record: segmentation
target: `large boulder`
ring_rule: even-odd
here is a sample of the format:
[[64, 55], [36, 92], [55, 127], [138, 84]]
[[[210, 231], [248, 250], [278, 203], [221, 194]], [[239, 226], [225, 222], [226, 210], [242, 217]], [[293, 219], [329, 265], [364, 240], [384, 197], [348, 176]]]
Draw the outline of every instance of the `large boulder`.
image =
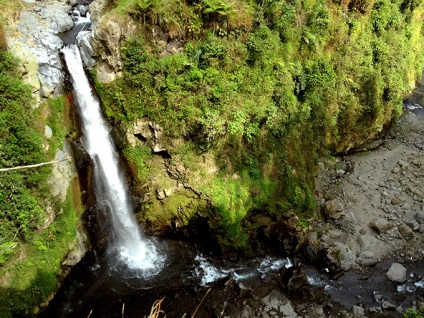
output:
[[68, 31], [74, 27], [74, 22], [68, 13], [72, 10], [70, 6], [65, 6], [62, 5], [58, 6], [47, 6], [41, 10], [41, 18], [46, 19], [50, 24], [50, 29], [55, 33], [60, 33]]
[[401, 264], [397, 263], [392, 263], [390, 267], [386, 273], [386, 276], [392, 281], [398, 283], [402, 283], [406, 281], [406, 277], [407, 271], [405, 267]]

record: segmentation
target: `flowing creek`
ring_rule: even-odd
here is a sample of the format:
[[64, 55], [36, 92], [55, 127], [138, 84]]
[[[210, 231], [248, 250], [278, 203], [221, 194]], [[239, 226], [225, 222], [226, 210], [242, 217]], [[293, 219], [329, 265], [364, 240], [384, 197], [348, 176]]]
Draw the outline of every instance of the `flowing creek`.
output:
[[[133, 215], [131, 203], [120, 165], [120, 160], [110, 136], [108, 127], [103, 118], [98, 100], [93, 93], [84, 71], [77, 46], [69, 46], [62, 49], [72, 80], [77, 107], [81, 120], [82, 142], [93, 163], [94, 169], [94, 183], [97, 206], [110, 214], [111, 230], [106, 251], [89, 251], [81, 262], [75, 266], [47, 307], [38, 317], [143, 317], [148, 314], [153, 303], [164, 297], [163, 309], [169, 317], [177, 317], [196, 312], [198, 317], [215, 317], [224, 312], [232, 317], [255, 317], [259, 309], [265, 303], [261, 300], [274, 290], [281, 289], [281, 281], [286, 268], [295, 268], [291, 260], [280, 255], [249, 259], [238, 258], [222, 260], [206, 251], [201, 252], [197, 246], [188, 242], [170, 239], [161, 241], [147, 238], [141, 233]], [[358, 272], [347, 272], [338, 280], [332, 279], [326, 268], [308, 265], [301, 265], [311, 289], [325, 293], [324, 300], [314, 299], [306, 300], [298, 295], [285, 295], [294, 303], [307, 305], [314, 301], [331, 304], [326, 307], [326, 314], [335, 314], [342, 309], [349, 309], [359, 303], [368, 306], [373, 306], [372, 294], [381, 293], [386, 300], [408, 307], [415, 294], [423, 290], [424, 267], [422, 263], [410, 265], [411, 275], [406, 283], [396, 286], [385, 278], [384, 273], [390, 262], [384, 261], [371, 268]], [[253, 314], [243, 316], [242, 306], [253, 308]], [[397, 317], [396, 311], [392, 311], [386, 316]], [[228, 303], [232, 299], [240, 304]]]

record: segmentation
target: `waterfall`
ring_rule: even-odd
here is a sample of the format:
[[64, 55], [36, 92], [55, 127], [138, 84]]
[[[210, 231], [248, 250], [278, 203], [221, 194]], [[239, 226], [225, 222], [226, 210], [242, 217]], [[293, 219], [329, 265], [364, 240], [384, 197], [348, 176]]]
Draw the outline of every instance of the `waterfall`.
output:
[[157, 274], [163, 266], [165, 257], [158, 252], [152, 242], [142, 236], [134, 216], [128, 194], [128, 190], [118, 166], [119, 158], [109, 134], [109, 130], [103, 118], [98, 100], [94, 95], [84, 71], [79, 50], [74, 44], [62, 49], [74, 88], [76, 102], [81, 119], [84, 147], [94, 162], [95, 193], [97, 201], [110, 212], [112, 221], [113, 240], [109, 247], [119, 259], [130, 268], [139, 269], [144, 277]]

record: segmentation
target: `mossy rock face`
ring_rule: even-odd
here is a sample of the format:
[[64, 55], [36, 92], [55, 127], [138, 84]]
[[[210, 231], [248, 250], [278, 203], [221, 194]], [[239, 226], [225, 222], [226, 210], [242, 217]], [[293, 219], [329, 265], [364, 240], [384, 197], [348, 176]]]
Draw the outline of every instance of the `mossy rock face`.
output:
[[[139, 220], [146, 224], [148, 230], [156, 234], [169, 232], [170, 231], [175, 232], [180, 228], [188, 225], [192, 219], [198, 216], [204, 216], [208, 206], [208, 201], [199, 197], [194, 191], [180, 186], [175, 192], [165, 197], [161, 197], [162, 193], [159, 193], [157, 198], [152, 199], [143, 206], [142, 210], [138, 215]], [[161, 190], [165, 193], [167, 191]]]

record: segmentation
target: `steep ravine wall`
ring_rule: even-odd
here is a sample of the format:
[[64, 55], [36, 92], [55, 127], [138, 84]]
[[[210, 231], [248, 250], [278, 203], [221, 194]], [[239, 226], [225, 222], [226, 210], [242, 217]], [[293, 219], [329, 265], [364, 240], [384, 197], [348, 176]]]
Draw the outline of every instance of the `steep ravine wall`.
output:
[[[422, 41], [423, 3], [403, 1], [368, 1], [326, 2], [317, 0], [292, 3], [281, 1], [260, 4], [237, 1], [232, 4], [236, 9], [228, 11], [228, 19], [212, 14], [205, 1], [196, 6], [184, 1], [177, 5], [156, 1], [146, 8], [137, 7], [136, 1], [95, 1], [91, 7], [95, 28], [95, 46], [101, 61], [96, 70], [97, 88], [104, 104], [106, 115], [120, 127], [122, 139], [121, 149], [129, 161], [136, 181], [133, 187], [138, 197], [138, 217], [154, 233], [174, 233], [180, 229], [190, 228], [190, 221], [201, 220], [221, 245], [227, 248], [239, 247], [243, 249], [258, 245], [256, 238], [270, 232], [269, 228], [291, 219], [300, 228], [307, 228], [310, 219], [319, 215], [314, 199], [314, 179], [320, 157], [349, 152], [385, 133], [402, 113], [402, 101], [412, 89], [423, 67]], [[393, 56], [400, 57], [394, 64]]]

